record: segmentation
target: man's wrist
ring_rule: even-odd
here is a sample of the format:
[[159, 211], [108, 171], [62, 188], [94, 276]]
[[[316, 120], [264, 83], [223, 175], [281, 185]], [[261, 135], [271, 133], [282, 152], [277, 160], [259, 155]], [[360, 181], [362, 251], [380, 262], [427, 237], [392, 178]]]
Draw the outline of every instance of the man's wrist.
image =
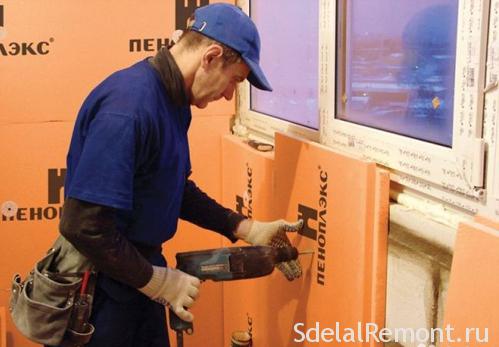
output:
[[137, 289], [147, 296], [151, 298], [155, 298], [161, 290], [163, 285], [166, 281], [167, 273], [163, 267], [163, 269], [157, 266], [152, 266], [153, 272], [150, 281], [143, 287]]
[[235, 237], [242, 240], [246, 240], [250, 229], [251, 229], [251, 225], [253, 224], [253, 221], [249, 219], [243, 219], [239, 224], [235, 232], [234, 233]]

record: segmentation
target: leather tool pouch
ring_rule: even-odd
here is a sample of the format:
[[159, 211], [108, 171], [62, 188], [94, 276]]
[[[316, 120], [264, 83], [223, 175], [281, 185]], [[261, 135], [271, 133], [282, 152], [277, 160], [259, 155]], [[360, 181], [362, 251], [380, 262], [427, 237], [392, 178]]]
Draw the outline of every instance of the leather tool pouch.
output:
[[[59, 236], [54, 245], [43, 258], [36, 263], [34, 268], [23, 281], [18, 273], [13, 277], [10, 305], [9, 309], [14, 323], [21, 333], [31, 340], [45, 345], [56, 346], [81, 346], [89, 342], [95, 328], [87, 322], [90, 316], [96, 277], [89, 260], [80, 253], [63, 237]], [[86, 291], [83, 295], [80, 293], [83, 276], [86, 271], [91, 271]]]

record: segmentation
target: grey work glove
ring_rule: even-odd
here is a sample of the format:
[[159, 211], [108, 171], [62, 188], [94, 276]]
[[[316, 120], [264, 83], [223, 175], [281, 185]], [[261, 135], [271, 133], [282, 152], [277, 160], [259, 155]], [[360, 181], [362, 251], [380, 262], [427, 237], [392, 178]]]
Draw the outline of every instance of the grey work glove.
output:
[[191, 307], [198, 295], [200, 283], [199, 279], [195, 277], [178, 270], [166, 267], [153, 266], [153, 275], [150, 281], [144, 287], [137, 289], [151, 299], [172, 309], [177, 316], [183, 320], [188, 322], [192, 322], [194, 317], [192, 313], [185, 309]]
[[[245, 241], [253, 245], [260, 245], [276, 247], [290, 247], [292, 246], [285, 232], [298, 232], [303, 226], [303, 222], [302, 220], [292, 223], [281, 219], [273, 222], [267, 222], [251, 221], [251, 225], [247, 234], [243, 239]], [[302, 269], [299, 260], [297, 259], [286, 262], [279, 263], [276, 266], [284, 275], [290, 281], [300, 277], [302, 273]]]

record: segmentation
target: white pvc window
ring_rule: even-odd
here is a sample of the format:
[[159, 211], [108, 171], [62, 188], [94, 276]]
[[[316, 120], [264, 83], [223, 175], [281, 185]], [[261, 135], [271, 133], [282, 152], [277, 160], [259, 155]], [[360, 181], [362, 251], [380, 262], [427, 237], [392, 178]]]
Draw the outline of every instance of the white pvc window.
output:
[[[250, 108], [254, 111], [317, 130], [319, 126], [318, 87], [318, 18], [319, 0], [299, 0], [295, 1], [281, 0], [251, 0], [250, 15], [260, 31], [262, 48], [261, 52], [260, 63], [274, 89], [271, 93], [251, 87], [251, 95]], [[277, 20], [282, 25], [276, 25]]]
[[[486, 209], [499, 216], [499, 137], [497, 113], [499, 96], [497, 85], [499, 70], [499, 27], [499, 0], [424, 0], [411, 2], [396, 0], [319, 0], [316, 14], [314, 1], [282, 1], [242, 0], [237, 3], [254, 18], [262, 37], [262, 62], [276, 93], [253, 92], [247, 83], [239, 90], [238, 118], [251, 134], [272, 136], [276, 130], [316, 140], [334, 149], [376, 162], [391, 170], [391, 180], [404, 189], [410, 189], [473, 213]], [[311, 103], [305, 88], [305, 76], [291, 81], [285, 69], [304, 74], [311, 56], [309, 41], [297, 38], [308, 30], [296, 30], [303, 22], [318, 30], [317, 70], [318, 122], [314, 123], [306, 111], [307, 102]], [[287, 51], [280, 45], [290, 42], [294, 48]], [[317, 27], [310, 23], [312, 14], [318, 18]], [[293, 18], [299, 7], [303, 10]]]
[[321, 139], [324, 144], [366, 159], [375, 161], [392, 170], [391, 180], [401, 185], [468, 211], [475, 213], [486, 204], [485, 183], [485, 142], [482, 136], [484, 109], [485, 68], [490, 4], [488, 0], [425, 0], [414, 2], [391, 0], [370, 1], [364, 0], [337, 0], [332, 8], [327, 1], [322, 2], [328, 30], [322, 35], [321, 46], [323, 51], [333, 52], [327, 61], [321, 62], [328, 68], [327, 85], [334, 87], [321, 95], [322, 115]]

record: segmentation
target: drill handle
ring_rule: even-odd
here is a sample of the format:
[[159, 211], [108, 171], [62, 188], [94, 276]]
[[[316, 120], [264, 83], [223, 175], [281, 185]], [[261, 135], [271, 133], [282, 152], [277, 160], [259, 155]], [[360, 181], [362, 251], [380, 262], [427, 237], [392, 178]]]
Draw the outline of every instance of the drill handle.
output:
[[194, 331], [192, 322], [187, 322], [178, 317], [173, 311], [173, 310], [169, 309], [169, 314], [170, 328], [177, 332], [177, 333], [186, 331], [185, 332], [189, 335], [193, 334]]

